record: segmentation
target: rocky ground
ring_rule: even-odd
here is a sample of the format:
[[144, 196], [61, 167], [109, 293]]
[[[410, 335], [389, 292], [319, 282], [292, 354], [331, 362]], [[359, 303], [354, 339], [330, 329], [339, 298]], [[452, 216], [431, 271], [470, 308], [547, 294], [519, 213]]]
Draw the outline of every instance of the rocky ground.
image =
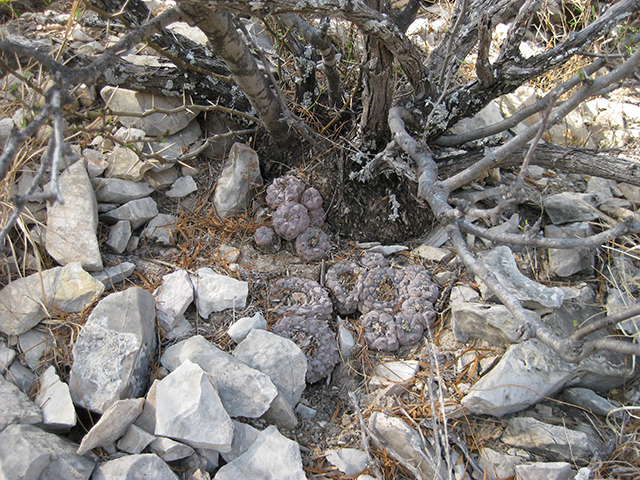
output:
[[[403, 209], [403, 200], [376, 183], [369, 192], [378, 208], [347, 211], [325, 176], [327, 159], [307, 158], [293, 170], [269, 165], [268, 150], [249, 136], [214, 138], [212, 113], [135, 116], [156, 108], [180, 108], [182, 99], [150, 97], [107, 86], [99, 92], [83, 91], [76, 109], [81, 113], [108, 104], [113, 111], [128, 112], [97, 136], [90, 125], [69, 116], [84, 132], [71, 139], [59, 184], [66, 203], [52, 206], [32, 201], [11, 239], [12, 255], [4, 256], [0, 311], [0, 472], [7, 478], [149, 478], [170, 479], [431, 478], [452, 469], [457, 478], [494, 479], [513, 477], [543, 479], [638, 478], [637, 407], [640, 398], [634, 361], [621, 355], [597, 354], [575, 365], [564, 362], [535, 340], [512, 346], [513, 320], [477, 280], [465, 272], [442, 231], [425, 214], [423, 236], [398, 236], [417, 213]], [[636, 301], [639, 272], [634, 254], [637, 238], [622, 238], [595, 251], [557, 251], [494, 245], [469, 236], [468, 243], [534, 314], [560, 334]], [[544, 215], [546, 237], [582, 237], [634, 214], [640, 199], [639, 187], [532, 166], [527, 173], [527, 201], [491, 228], [514, 233]], [[546, 139], [564, 145], [609, 148], [629, 157], [635, 154], [640, 115], [636, 92], [629, 90], [587, 103]], [[38, 100], [13, 76], [3, 79], [4, 117], [0, 122], [2, 141], [13, 126], [23, 127], [32, 114], [25, 99]], [[532, 84], [490, 105], [481, 115], [456, 127], [460, 132], [493, 123], [532, 102], [540, 92]], [[60, 26], [69, 18], [56, 13], [27, 16], [6, 30], [36, 38], [65, 35]], [[478, 205], [490, 205], [502, 185], [514, 179], [514, 171], [503, 168], [456, 195]], [[29, 155], [46, 137], [46, 131], [21, 151], [19, 165], [3, 185], [5, 193], [24, 194], [35, 172]], [[110, 39], [95, 29], [79, 25], [69, 32], [70, 48], [83, 53], [99, 52]], [[392, 226], [374, 237], [363, 211]], [[633, 336], [638, 330], [632, 318], [611, 334]], [[429, 45], [431, 33], [418, 21], [412, 33]], [[129, 61], [152, 66], [160, 60], [137, 53]], [[264, 236], [254, 236], [260, 226], [274, 228]], [[460, 152], [441, 149], [441, 161]], [[167, 129], [173, 135], [158, 141], [151, 140]], [[148, 155], [143, 162], [131, 147]]]

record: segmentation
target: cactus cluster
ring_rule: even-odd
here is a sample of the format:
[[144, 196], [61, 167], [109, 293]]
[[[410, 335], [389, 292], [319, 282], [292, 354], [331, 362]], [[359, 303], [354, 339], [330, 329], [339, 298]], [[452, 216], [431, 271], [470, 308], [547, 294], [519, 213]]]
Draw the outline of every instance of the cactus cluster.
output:
[[262, 226], [255, 232], [254, 239], [257, 246], [264, 250], [271, 251], [278, 251], [280, 238], [295, 243], [296, 252], [302, 259], [309, 262], [319, 260], [331, 249], [328, 237], [321, 229], [324, 224], [325, 213], [322, 204], [323, 200], [320, 193], [313, 187], [306, 188], [303, 181], [292, 175], [282, 177], [276, 178], [267, 189], [266, 202], [274, 211], [272, 217], [272, 227]]

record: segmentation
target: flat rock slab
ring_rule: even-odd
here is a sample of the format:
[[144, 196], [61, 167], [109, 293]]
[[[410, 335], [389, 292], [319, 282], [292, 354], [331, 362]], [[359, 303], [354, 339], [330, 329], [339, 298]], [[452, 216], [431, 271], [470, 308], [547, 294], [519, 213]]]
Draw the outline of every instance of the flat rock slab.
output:
[[157, 203], [149, 197], [145, 197], [140, 199], [130, 201], [115, 209], [101, 215], [100, 219], [110, 223], [115, 223], [119, 221], [126, 220], [130, 222], [132, 230], [134, 230], [141, 226], [151, 219], [158, 215]]
[[47, 252], [61, 265], [66, 265], [73, 262], [81, 262], [84, 269], [93, 271], [102, 269], [102, 261], [97, 236], [98, 217], [97, 204], [93, 188], [84, 161], [78, 161], [63, 171], [59, 178], [58, 183], [61, 195], [64, 199], [64, 203], [55, 202], [47, 204], [47, 224], [44, 237]]
[[156, 410], [155, 435], [171, 438], [187, 444], [194, 448], [201, 448], [220, 451], [229, 451], [233, 436], [233, 423], [224, 408], [216, 390], [204, 370], [199, 365], [186, 360], [156, 385]]
[[603, 446], [595, 437], [581, 431], [544, 423], [529, 417], [516, 417], [511, 419], [501, 438], [502, 442], [517, 448], [521, 448], [554, 461], [587, 463]]
[[48, 430], [58, 432], [67, 432], [76, 425], [76, 412], [70, 394], [69, 388], [67, 384], [61, 381], [55, 371], [55, 366], [50, 366], [41, 376], [39, 382], [39, 391], [35, 399], [35, 404], [41, 408], [43, 419], [42, 424]]
[[155, 190], [146, 182], [138, 182], [116, 178], [101, 178], [94, 179], [92, 183], [95, 189], [96, 201], [103, 203], [112, 203], [121, 205], [130, 201], [142, 198], [150, 195]]
[[157, 437], [150, 445], [150, 449], [162, 458], [166, 462], [176, 461], [190, 456], [195, 453], [194, 449], [189, 446], [165, 437]]
[[188, 273], [184, 270], [177, 270], [177, 271], [164, 276], [161, 287], [155, 292], [157, 316], [159, 324], [165, 331], [169, 331], [178, 326], [180, 322], [180, 320], [184, 318], [183, 314], [194, 299], [194, 289]]
[[276, 427], [270, 426], [260, 433], [246, 452], [234, 460], [220, 468], [213, 480], [259, 479], [266, 480], [303, 480], [307, 478], [303, 469], [299, 445], [295, 442], [286, 438], [279, 433]]
[[4, 430], [8, 426], [16, 423], [33, 424], [42, 422], [42, 415], [40, 409], [22, 392], [13, 384], [0, 377], [0, 431]]
[[[183, 98], [163, 97], [109, 86], [105, 86], [99, 93], [112, 111], [136, 114], [142, 114], [154, 108], [171, 110], [183, 106]], [[150, 136], [157, 136], [165, 133], [174, 134], [185, 128], [196, 115], [196, 112], [185, 111], [175, 114], [167, 115], [163, 113], [155, 113], [142, 117], [121, 115], [117, 118], [123, 126], [143, 129]]]
[[518, 480], [577, 480], [579, 476], [574, 476], [574, 472], [571, 464], [564, 462], [537, 462], [532, 464], [515, 466]]
[[[481, 256], [480, 260], [490, 272], [494, 274], [507, 290], [522, 302], [525, 307], [534, 309], [543, 307], [552, 308], [560, 307], [564, 299], [565, 293], [560, 287], [547, 287], [532, 280], [522, 274], [518, 268], [511, 249], [506, 246], [500, 246]], [[484, 299], [489, 300], [493, 298], [492, 292], [482, 282], [481, 291]]]
[[598, 218], [600, 214], [595, 206], [598, 200], [597, 195], [590, 193], [586, 194], [570, 192], [565, 192], [547, 197], [543, 201], [543, 205], [552, 222], [557, 225], [573, 222], [590, 221]]
[[291, 340], [264, 330], [257, 329], [250, 331], [246, 338], [234, 349], [233, 356], [249, 366], [267, 375], [290, 405], [293, 407], [298, 403], [306, 385], [307, 360], [305, 355], [299, 347]]
[[151, 219], [145, 228], [143, 233], [146, 238], [162, 245], [169, 246], [174, 245], [174, 233], [176, 229], [176, 223], [178, 219], [176, 216], [169, 214], [159, 214], [152, 219]]
[[95, 462], [91, 459], [76, 454], [77, 445], [54, 434], [46, 432], [32, 425], [10, 425], [0, 435], [0, 478], [13, 479], [23, 478], [28, 479], [69, 480], [69, 479], [88, 480], [94, 470]]
[[231, 448], [228, 452], [222, 452], [221, 455], [224, 460], [228, 463], [245, 453], [255, 440], [260, 433], [259, 430], [247, 424], [232, 420], [234, 427], [234, 433]]
[[367, 466], [368, 457], [364, 451], [352, 448], [344, 448], [336, 450], [330, 450], [326, 452], [326, 457], [329, 462], [336, 467], [343, 473], [348, 476], [353, 476], [363, 471]]
[[199, 334], [167, 348], [161, 358], [161, 364], [171, 371], [179, 367], [184, 361], [189, 360], [198, 365], [206, 372], [216, 378], [218, 394], [225, 409], [231, 417], [241, 416], [251, 418], [261, 417], [268, 409], [279, 392], [268, 376], [248, 366], [229, 354], [219, 349]]
[[83, 438], [81, 443], [77, 451], [78, 455], [83, 455], [90, 450], [99, 446], [109, 447], [117, 440], [122, 437], [130, 426], [142, 412], [144, 401], [143, 397], [136, 399], [129, 399], [116, 401], [105, 411], [100, 419]]
[[10, 335], [19, 335], [28, 331], [46, 317], [46, 311], [53, 308], [68, 313], [80, 312], [102, 294], [105, 286], [82, 269], [80, 263], [72, 263], [63, 267], [57, 267], [19, 279], [13, 281], [0, 291], [0, 332]]
[[227, 217], [244, 213], [247, 207], [252, 195], [256, 193], [256, 189], [262, 184], [258, 154], [245, 144], [234, 143], [221, 173], [213, 198], [214, 205], [218, 214], [222, 217]]
[[243, 317], [231, 325], [226, 333], [237, 343], [241, 343], [246, 337], [251, 330], [258, 329], [267, 330], [267, 324], [266, 320], [261, 312], [258, 312], [251, 317]]
[[73, 362], [69, 385], [74, 403], [99, 413], [103, 412], [117, 400], [143, 395], [147, 384], [149, 370], [156, 347], [155, 312], [155, 299], [151, 293], [136, 287], [132, 287], [122, 292], [111, 294], [99, 303], [88, 318], [73, 348]]
[[248, 294], [248, 283], [225, 275], [218, 274], [209, 268], [200, 268], [192, 278], [192, 282], [195, 288], [197, 305], [199, 315], [206, 320], [212, 312], [219, 312], [231, 308], [240, 309], [245, 307]]
[[93, 480], [138, 480], [147, 478], [157, 480], [179, 480], [179, 478], [161, 458], [154, 454], [141, 454], [139, 455], [131, 455], [108, 461], [97, 466], [91, 478]]

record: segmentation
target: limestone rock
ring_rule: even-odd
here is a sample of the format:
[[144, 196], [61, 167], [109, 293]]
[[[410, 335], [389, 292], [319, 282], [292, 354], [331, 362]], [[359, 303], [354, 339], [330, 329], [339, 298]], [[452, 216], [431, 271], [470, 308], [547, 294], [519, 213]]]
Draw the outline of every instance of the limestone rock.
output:
[[0, 431], [4, 430], [7, 426], [15, 423], [28, 424], [35, 424], [42, 422], [42, 415], [40, 409], [22, 392], [16, 386], [0, 377]]
[[544, 423], [529, 417], [516, 417], [511, 419], [501, 438], [502, 442], [515, 447], [524, 449], [532, 453], [544, 456], [554, 461], [586, 463], [603, 445], [593, 436], [581, 431]]
[[166, 196], [173, 198], [181, 198], [186, 196], [198, 190], [195, 182], [191, 176], [187, 175], [179, 178], [172, 184], [171, 189], [166, 192]]
[[98, 222], [97, 203], [84, 161], [79, 161], [72, 165], [60, 175], [58, 182], [61, 193], [64, 199], [64, 204], [57, 202], [47, 205], [47, 227], [45, 231], [45, 244], [47, 251], [55, 260], [64, 265], [74, 262], [81, 262], [83, 267], [87, 270], [102, 270], [102, 261], [97, 238], [97, 228]]
[[150, 444], [150, 449], [163, 459], [166, 462], [176, 461], [190, 456], [194, 454], [194, 449], [189, 446], [165, 437], [159, 437]]
[[0, 478], [13, 479], [31, 479], [64, 480], [74, 479], [81, 480], [89, 480], [95, 465], [94, 460], [76, 454], [77, 445], [54, 434], [46, 432], [32, 425], [11, 425], [0, 433]]
[[220, 468], [216, 474], [213, 480], [231, 480], [257, 478], [264, 480], [303, 480], [307, 478], [303, 469], [299, 445], [283, 436], [278, 431], [276, 427], [270, 426], [260, 433], [246, 452], [229, 463]]
[[5, 340], [0, 338], [0, 375], [4, 374], [11, 364], [15, 358], [17, 354], [15, 350], [6, 346]]
[[109, 228], [109, 235], [106, 244], [114, 253], [122, 254], [125, 250], [131, 237], [132, 230], [131, 227], [131, 223], [127, 220], [121, 220]]
[[506, 455], [485, 447], [480, 450], [479, 461], [479, 465], [484, 469], [484, 473], [486, 476], [486, 480], [497, 480], [514, 476], [516, 466], [526, 461], [526, 459], [520, 456], [514, 455]]
[[113, 223], [123, 220], [128, 220], [131, 224], [131, 228], [134, 230], [141, 226], [149, 220], [158, 215], [157, 203], [149, 197], [139, 199], [128, 202], [123, 205], [100, 216], [100, 219], [108, 222]]
[[186, 443], [192, 447], [226, 451], [230, 449], [233, 435], [233, 425], [221, 402], [217, 392], [203, 369], [186, 359], [183, 363], [157, 384], [156, 389], [156, 416], [155, 435], [168, 437]]
[[18, 387], [21, 392], [29, 394], [36, 387], [37, 381], [36, 375], [28, 368], [18, 361], [14, 361], [9, 368], [7, 372], [5, 372], [4, 378], [10, 383]]
[[42, 375], [39, 381], [39, 391], [35, 399], [35, 404], [41, 408], [43, 419], [42, 423], [43, 427], [50, 431], [57, 432], [67, 432], [76, 425], [76, 412], [70, 394], [68, 385], [61, 381], [55, 371], [55, 366], [50, 366]]
[[130, 201], [142, 198], [148, 196], [153, 192], [153, 188], [149, 184], [145, 182], [134, 181], [117, 178], [102, 178], [96, 179], [92, 182], [95, 189], [96, 201], [103, 203], [112, 203], [121, 205]]
[[152, 435], [155, 431], [156, 403], [156, 388], [159, 380], [155, 378], [146, 396], [145, 401], [141, 415], [135, 420], [134, 424]]
[[137, 480], [147, 478], [157, 480], [179, 480], [179, 478], [161, 458], [154, 454], [142, 454], [138, 455], [131, 455], [108, 461], [97, 466], [90, 480]]
[[122, 436], [141, 413], [144, 405], [144, 398], [120, 400], [115, 402], [108, 408], [104, 412], [100, 419], [83, 438], [81, 443], [77, 451], [78, 455], [83, 455], [92, 449], [101, 446], [108, 448], [113, 444]]
[[147, 225], [144, 230], [144, 236], [151, 240], [163, 245], [168, 246], [174, 245], [174, 234], [176, 227], [177, 217], [170, 214], [157, 214]]
[[54, 339], [50, 334], [39, 328], [35, 328], [22, 334], [18, 337], [20, 349], [24, 360], [29, 368], [33, 371], [39, 371], [44, 366], [48, 365], [53, 357]]
[[[610, 412], [620, 407], [613, 404], [608, 400], [596, 394], [592, 389], [577, 387], [564, 389], [563, 396], [566, 402], [583, 408], [595, 414], [606, 417]], [[621, 417], [623, 412], [620, 411], [613, 415], [616, 416]]]
[[158, 167], [154, 167], [154, 171], [160, 171], [171, 165], [188, 150], [190, 146], [196, 142], [201, 137], [202, 133], [199, 123], [196, 121], [191, 121], [185, 128], [174, 134], [163, 137], [162, 141], [158, 142], [149, 142], [145, 144], [144, 149], [145, 153], [152, 151], [164, 159], [166, 162]]
[[179, 325], [184, 313], [194, 298], [194, 290], [188, 273], [184, 270], [178, 270], [175, 272], [164, 276], [161, 287], [155, 292], [156, 302], [156, 308], [159, 325], [166, 331], [170, 331]]
[[328, 450], [326, 453], [326, 457], [329, 462], [336, 467], [343, 473], [348, 476], [353, 476], [363, 471], [367, 466], [367, 454], [360, 450], [352, 448], [343, 448], [335, 450]]
[[[123, 112], [137, 114], [142, 114], [154, 108], [173, 109], [183, 106], [182, 98], [163, 97], [114, 87], [106, 86], [99, 93], [112, 111]], [[155, 113], [142, 117], [138, 117], [119, 115], [118, 120], [127, 127], [134, 127], [142, 129], [150, 136], [157, 136], [165, 133], [174, 134], [186, 127], [192, 119], [196, 117], [196, 112], [185, 111], [167, 116], [163, 113]]]
[[245, 307], [248, 294], [248, 283], [228, 276], [218, 274], [209, 268], [200, 268], [192, 278], [192, 282], [195, 288], [197, 301], [198, 313], [202, 318], [207, 319], [212, 312], [217, 312], [231, 308], [240, 309]]
[[[519, 270], [511, 251], [508, 246], [500, 246], [481, 256], [480, 261], [493, 273], [494, 273], [503, 286], [518, 298], [526, 308], [538, 308], [542, 307], [555, 308], [559, 307], [562, 303], [565, 294], [559, 287], [547, 287], [532, 280], [523, 275]], [[486, 286], [482, 283], [481, 291], [485, 300], [490, 300], [493, 296]]]
[[306, 356], [298, 346], [291, 340], [264, 330], [257, 329], [249, 332], [248, 336], [233, 350], [233, 356], [249, 366], [267, 375], [292, 407], [297, 404], [306, 386], [305, 378], [307, 370], [307, 363]]
[[260, 417], [268, 423], [282, 429], [289, 430], [296, 428], [298, 421], [294, 410], [292, 406], [280, 392], [278, 392], [277, 396], [271, 403], [268, 410]]
[[227, 413], [232, 417], [241, 416], [251, 418], [257, 418], [264, 414], [268, 409], [278, 392], [268, 376], [244, 364], [234, 357], [216, 347], [201, 336], [197, 335], [182, 341], [166, 349], [161, 358], [161, 364], [171, 371], [179, 367], [186, 359], [195, 363], [216, 379], [218, 394]]
[[150, 444], [156, 440], [155, 436], [147, 432], [143, 429], [132, 423], [127, 429], [124, 435], [119, 440], [117, 443], [117, 448], [122, 451], [132, 454], [139, 454]]
[[[409, 386], [411, 381], [419, 370], [419, 362], [416, 360], [408, 360], [404, 361], [396, 361], [384, 362], [377, 365], [369, 382], [370, 387], [379, 387], [392, 386], [397, 387], [394, 391], [400, 394]], [[386, 394], [393, 394], [388, 392]]]
[[243, 317], [231, 325], [226, 333], [238, 344], [244, 340], [251, 330], [257, 329], [266, 330], [267, 328], [267, 323], [262, 312], [258, 312], [251, 317]]
[[578, 476], [574, 477], [574, 472], [570, 463], [562, 462], [535, 462], [537, 463], [516, 466], [517, 478], [519, 480], [565, 480], [578, 479]]
[[135, 269], [135, 264], [130, 262], [122, 262], [121, 264], [106, 268], [101, 272], [93, 273], [92, 276], [97, 280], [104, 284], [108, 288], [113, 288], [114, 285], [121, 283], [132, 274]]
[[593, 194], [584, 194], [569, 192], [564, 192], [559, 194], [544, 198], [543, 205], [552, 222], [556, 225], [573, 222], [590, 221], [598, 218], [599, 214], [595, 206], [597, 202], [597, 196]]
[[213, 198], [216, 210], [221, 217], [227, 217], [243, 213], [246, 209], [249, 201], [258, 186], [262, 185], [258, 156], [256, 152], [246, 145], [234, 142], [218, 182]]
[[[594, 249], [548, 249], [550, 270], [556, 275], [560, 277], [566, 277], [578, 273], [582, 273], [587, 274], [592, 273], [595, 259]], [[545, 237], [550, 238], [571, 239], [584, 238], [592, 235], [592, 230], [589, 224], [585, 222], [579, 222], [561, 226], [549, 225], [545, 226]]]
[[139, 156], [131, 148], [124, 146], [115, 146], [107, 158], [108, 164], [106, 176], [134, 182], [138, 182], [143, 179], [144, 174], [152, 168], [152, 164], [141, 160]]
[[234, 434], [230, 450], [226, 452], [222, 452], [221, 454], [224, 460], [228, 463], [245, 453], [261, 432], [259, 430], [247, 424], [232, 420], [234, 427]]
[[133, 287], [121, 292], [111, 294], [99, 303], [88, 318], [73, 348], [73, 364], [69, 382], [72, 396], [75, 404], [99, 413], [103, 412], [113, 403], [118, 400], [142, 395], [146, 386], [151, 360], [156, 348], [155, 317], [155, 302], [152, 294], [137, 287]]

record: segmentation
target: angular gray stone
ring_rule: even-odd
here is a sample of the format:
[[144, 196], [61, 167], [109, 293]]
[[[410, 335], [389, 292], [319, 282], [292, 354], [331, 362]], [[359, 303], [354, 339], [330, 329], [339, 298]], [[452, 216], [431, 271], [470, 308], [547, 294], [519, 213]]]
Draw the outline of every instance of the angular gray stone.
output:
[[0, 339], [0, 375], [3, 375], [7, 370], [15, 358], [17, 353], [14, 349], [7, 347], [6, 343], [5, 343], [4, 339]]
[[207, 319], [212, 312], [218, 312], [231, 308], [240, 309], [245, 307], [248, 294], [248, 283], [243, 281], [238, 280], [229, 276], [217, 274], [211, 268], [200, 268], [192, 278], [192, 282], [195, 287], [198, 312], [202, 318]]
[[564, 462], [538, 462], [536, 463], [516, 466], [515, 469], [518, 480], [570, 480], [579, 477], [574, 477], [574, 472], [571, 464]]
[[548, 197], [543, 200], [543, 205], [546, 212], [554, 224], [560, 224], [593, 220], [599, 218], [599, 213], [595, 207], [597, 203], [597, 195], [589, 193], [585, 194], [570, 192], [565, 192]]
[[43, 418], [42, 425], [47, 431], [66, 433], [76, 425], [76, 412], [70, 394], [68, 385], [60, 380], [55, 371], [55, 367], [52, 364], [41, 376], [39, 382], [39, 391], [35, 399], [35, 403], [41, 410]]
[[631, 202], [636, 205], [640, 204], [640, 187], [624, 183], [621, 183], [617, 185], [624, 197]]
[[164, 276], [161, 287], [155, 292], [157, 317], [159, 325], [166, 331], [170, 331], [178, 326], [187, 308], [192, 302], [194, 298], [194, 289], [188, 273], [184, 270], [178, 270], [175, 272]]
[[16, 386], [0, 377], [0, 431], [4, 430], [8, 426], [15, 423], [28, 424], [35, 424], [42, 422], [42, 415], [40, 409], [22, 392]]
[[216, 390], [204, 370], [198, 365], [186, 360], [156, 385], [156, 416], [155, 435], [168, 437], [190, 445], [191, 447], [225, 451], [230, 449], [233, 436], [233, 425], [229, 416], [224, 408]]
[[[435, 449], [427, 439], [424, 445], [419, 433], [410, 427], [400, 417], [391, 417], [381, 412], [374, 412], [369, 418], [369, 428], [375, 444], [385, 449], [405, 467], [418, 478], [442, 478], [448, 478], [443, 462], [440, 462], [442, 466], [440, 471], [435, 471], [433, 466], [427, 461], [428, 457], [437, 461]], [[424, 452], [424, 448], [428, 448], [429, 452]]]
[[47, 316], [47, 311], [58, 309], [68, 313], [76, 313], [81, 311], [103, 293], [104, 285], [94, 279], [82, 269], [79, 263], [73, 263], [63, 267], [57, 267], [19, 279], [13, 281], [0, 291], [0, 332], [10, 335], [19, 335], [27, 331], [36, 325]]
[[[556, 275], [560, 277], [566, 277], [578, 273], [588, 274], [593, 272], [595, 256], [595, 249], [588, 249], [548, 249], [549, 261], [550, 270]], [[584, 238], [592, 234], [592, 230], [589, 224], [585, 222], [579, 222], [561, 226], [549, 225], [545, 226], [545, 237], [550, 238], [571, 239]]]
[[143, 178], [148, 182], [155, 188], [158, 189], [169, 186], [175, 182], [179, 176], [176, 168], [172, 167], [165, 170], [159, 171], [161, 172], [148, 171], [144, 174]]
[[173, 198], [181, 198], [186, 196], [196, 191], [197, 191], [197, 186], [192, 176], [187, 175], [179, 178], [172, 184], [171, 189], [166, 192], [166, 196]]
[[514, 476], [516, 466], [526, 461], [525, 458], [515, 455], [506, 455], [485, 447], [480, 450], [479, 461], [479, 465], [483, 470], [487, 480], [497, 480]]
[[221, 455], [226, 462], [228, 463], [237, 458], [248, 450], [260, 433], [259, 430], [247, 424], [232, 420], [234, 427], [234, 435], [230, 450], [226, 452], [222, 452]]
[[218, 394], [229, 416], [234, 417], [241, 416], [251, 418], [257, 418], [265, 413], [279, 392], [268, 376], [246, 365], [227, 353], [219, 349], [199, 334], [167, 348], [161, 358], [161, 362], [168, 370], [173, 371], [187, 359], [196, 364], [216, 379]]
[[148, 221], [158, 215], [157, 203], [149, 197], [139, 199], [128, 202], [123, 205], [100, 216], [101, 220], [113, 223], [123, 220], [128, 220], [131, 224], [133, 231]]
[[352, 448], [343, 448], [335, 450], [328, 450], [326, 453], [326, 459], [343, 473], [348, 476], [353, 476], [363, 471], [367, 466], [368, 457], [364, 451]]
[[[613, 404], [608, 400], [596, 394], [592, 389], [577, 387], [564, 389], [563, 396], [566, 402], [579, 406], [595, 414], [606, 417], [612, 411], [620, 407]], [[619, 410], [618, 415], [613, 415], [620, 417], [623, 412]]]
[[221, 173], [213, 198], [214, 205], [220, 217], [227, 217], [243, 213], [246, 209], [251, 198], [256, 192], [257, 187], [262, 186], [262, 181], [257, 153], [245, 144], [234, 143]]
[[126, 456], [100, 464], [96, 468], [90, 480], [139, 480], [145, 478], [157, 480], [179, 480], [179, 478], [161, 458], [154, 454], [127, 455]]
[[153, 165], [150, 162], [142, 161], [138, 155], [131, 148], [123, 146], [115, 146], [107, 158], [108, 166], [105, 174], [109, 177], [116, 178], [123, 180], [137, 182], [143, 179], [144, 174], [148, 171], [152, 169]]
[[265, 480], [303, 480], [307, 479], [303, 468], [299, 444], [281, 435], [275, 426], [270, 426], [260, 433], [245, 453], [219, 469], [214, 478], [216, 480], [260, 479]]
[[501, 437], [502, 442], [517, 448], [521, 448], [537, 455], [541, 455], [553, 461], [585, 463], [589, 461], [592, 456], [598, 452], [603, 446], [595, 437], [581, 431], [544, 423], [529, 417], [516, 417], [511, 419]]
[[194, 454], [194, 449], [189, 446], [165, 437], [157, 437], [150, 445], [150, 449], [163, 459], [166, 462], [176, 461], [190, 456]]
[[5, 380], [16, 386], [24, 393], [30, 394], [36, 386], [37, 382], [37, 377], [31, 370], [18, 361], [14, 361], [4, 376]]
[[156, 402], [156, 388], [159, 380], [155, 378], [146, 396], [145, 401], [141, 415], [136, 420], [134, 424], [152, 435], [155, 430]]
[[78, 455], [83, 455], [90, 450], [99, 446], [106, 447], [107, 450], [120, 438], [124, 435], [127, 430], [141, 413], [143, 408], [144, 402], [143, 398], [118, 400], [105, 410], [102, 416], [83, 438], [77, 451]]
[[247, 336], [233, 351], [233, 356], [249, 366], [269, 376], [273, 383], [293, 408], [297, 404], [306, 386], [305, 378], [307, 370], [307, 361], [304, 352], [291, 340], [264, 330], [256, 329], [249, 332]]
[[174, 245], [174, 234], [176, 227], [177, 217], [170, 214], [157, 214], [147, 225], [144, 230], [144, 235], [145, 237], [162, 245], [169, 246]]
[[166, 163], [159, 167], [154, 167], [155, 171], [168, 167], [187, 151], [191, 145], [201, 138], [202, 132], [198, 121], [191, 121], [189, 125], [175, 134], [164, 137], [161, 142], [150, 142], [145, 144], [144, 148], [144, 152], [152, 151], [164, 159]]
[[47, 365], [53, 357], [54, 339], [50, 334], [39, 328], [35, 328], [18, 336], [20, 349], [24, 360], [29, 368], [34, 371], [39, 371], [41, 367]]
[[155, 436], [147, 432], [134, 424], [128, 427], [124, 435], [117, 441], [117, 448], [122, 451], [132, 454], [139, 454], [150, 444], [156, 440]]
[[[479, 257], [484, 266], [496, 276], [503, 286], [518, 298], [526, 308], [538, 308], [542, 307], [555, 308], [559, 307], [562, 303], [565, 295], [562, 289], [555, 287], [547, 287], [532, 280], [525, 276], [519, 271], [511, 250], [506, 246], [500, 246]], [[491, 300], [494, 296], [483, 283], [481, 289], [483, 297], [487, 300]]]
[[72, 397], [75, 404], [99, 413], [103, 412], [113, 403], [118, 400], [142, 395], [146, 386], [150, 366], [156, 347], [155, 316], [155, 301], [151, 293], [136, 287], [132, 287], [122, 292], [111, 294], [98, 304], [88, 318], [73, 348], [73, 363], [69, 383]]
[[155, 190], [146, 182], [134, 181], [117, 178], [99, 178], [92, 182], [95, 189], [96, 201], [103, 203], [112, 203], [121, 205], [130, 201], [142, 198], [150, 195]]
[[244, 340], [251, 330], [256, 329], [267, 330], [267, 323], [262, 312], [258, 312], [251, 317], [243, 317], [231, 325], [226, 333], [238, 344]]
[[136, 267], [134, 263], [128, 262], [122, 262], [121, 264], [106, 268], [101, 272], [94, 273], [91, 275], [105, 285], [105, 287], [111, 288], [115, 285], [121, 283], [132, 274]]
[[[511, 344], [519, 338], [518, 325], [506, 306], [477, 303], [451, 302], [452, 328], [456, 341], [464, 344], [474, 339], [481, 339], [498, 346]], [[539, 321], [541, 316], [533, 311], [528, 311], [532, 319]]]
[[459, 285], [453, 287], [451, 291], [450, 298], [450, 303], [476, 302], [480, 300], [480, 295], [477, 290], [467, 285]]
[[94, 461], [90, 458], [77, 455], [76, 450], [77, 446], [68, 440], [51, 433], [46, 432], [32, 425], [11, 425], [0, 433], [0, 478], [12, 479], [81, 480], [89, 480], [95, 465]]
[[102, 261], [97, 236], [98, 214], [95, 196], [84, 161], [79, 161], [72, 165], [60, 175], [58, 182], [60, 192], [64, 199], [64, 203], [55, 202], [47, 205], [47, 227], [45, 231], [45, 245], [48, 253], [61, 265], [66, 265], [73, 262], [81, 262], [83, 267], [87, 270], [102, 270]]
[[109, 228], [109, 235], [106, 244], [114, 253], [122, 254], [125, 250], [127, 246], [132, 233], [131, 224], [128, 220], [120, 220]]
[[286, 430], [293, 430], [297, 425], [297, 418], [294, 410], [291, 404], [285, 399], [283, 395], [279, 392], [275, 399], [271, 403], [269, 408], [260, 418], [270, 424]]
[[[106, 86], [99, 93], [112, 111], [136, 114], [142, 114], [156, 108], [171, 110], [183, 106], [183, 98], [164, 97], [118, 88]], [[150, 136], [157, 136], [165, 133], [174, 134], [185, 128], [196, 115], [196, 112], [186, 111], [169, 115], [162, 113], [155, 113], [142, 117], [120, 115], [118, 119], [122, 125], [143, 129]]]

